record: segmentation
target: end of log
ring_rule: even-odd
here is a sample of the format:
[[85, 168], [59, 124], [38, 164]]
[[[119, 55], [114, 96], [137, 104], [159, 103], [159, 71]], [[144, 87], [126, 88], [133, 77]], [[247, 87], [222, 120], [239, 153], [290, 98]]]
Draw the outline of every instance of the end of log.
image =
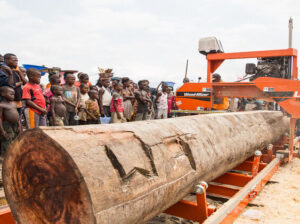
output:
[[3, 166], [3, 176], [5, 192], [14, 217], [17, 223], [27, 224], [38, 223], [95, 223], [95, 218], [93, 214], [91, 199], [86, 185], [81, 174], [69, 154], [57, 143], [49, 137], [40, 129], [32, 129], [27, 131], [10, 146], [14, 150], [8, 150]]

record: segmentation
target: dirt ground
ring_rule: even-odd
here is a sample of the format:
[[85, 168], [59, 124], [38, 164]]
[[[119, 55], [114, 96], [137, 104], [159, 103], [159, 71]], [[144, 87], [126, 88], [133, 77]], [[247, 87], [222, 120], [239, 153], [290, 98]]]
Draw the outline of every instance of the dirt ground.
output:
[[[289, 164], [281, 166], [271, 179], [272, 182], [266, 185], [257, 197], [251, 202], [252, 206], [248, 206], [233, 224], [300, 224], [300, 159], [296, 158]], [[194, 222], [163, 214], [161, 214], [152, 220], [146, 223], [149, 224], [193, 224]]]
[[271, 180], [279, 183], [273, 183], [266, 185], [260, 193], [252, 202], [253, 203], [260, 207], [247, 207], [240, 216], [233, 224], [294, 224], [300, 224], [300, 159], [296, 158], [291, 163], [280, 167], [278, 171], [274, 175]]

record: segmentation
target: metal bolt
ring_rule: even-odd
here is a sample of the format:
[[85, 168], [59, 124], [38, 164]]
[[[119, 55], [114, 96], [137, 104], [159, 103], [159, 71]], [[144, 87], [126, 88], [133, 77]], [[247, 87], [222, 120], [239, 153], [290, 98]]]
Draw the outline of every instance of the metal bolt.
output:
[[277, 153], [276, 156], [276, 158], [280, 159], [280, 160], [284, 158], [284, 155], [282, 154]]
[[203, 181], [200, 181], [199, 184], [205, 187], [206, 190], [208, 187], [208, 186], [207, 182]]
[[205, 187], [204, 186], [199, 184], [200, 185], [196, 185], [195, 189], [196, 187], [195, 192], [199, 194], [203, 194], [205, 190]]
[[262, 155], [261, 151], [257, 150], [256, 150], [254, 154], [256, 155], [254, 156], [261, 156]]
[[267, 150], [272, 150], [273, 149], [273, 145], [271, 144], [269, 144], [267, 148]]

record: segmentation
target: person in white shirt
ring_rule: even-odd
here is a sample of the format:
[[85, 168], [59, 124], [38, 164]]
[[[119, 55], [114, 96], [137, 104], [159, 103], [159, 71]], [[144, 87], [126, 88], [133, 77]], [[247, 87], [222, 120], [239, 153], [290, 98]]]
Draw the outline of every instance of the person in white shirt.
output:
[[157, 119], [166, 119], [168, 116], [168, 84], [164, 83], [162, 85], [162, 92], [159, 92], [157, 95], [156, 101], [157, 105]]
[[112, 99], [111, 89], [109, 88], [110, 84], [110, 79], [103, 79], [102, 82], [102, 89], [99, 90], [100, 97], [100, 101], [101, 111], [103, 111], [105, 116], [107, 117], [111, 117], [110, 108], [111, 103]]

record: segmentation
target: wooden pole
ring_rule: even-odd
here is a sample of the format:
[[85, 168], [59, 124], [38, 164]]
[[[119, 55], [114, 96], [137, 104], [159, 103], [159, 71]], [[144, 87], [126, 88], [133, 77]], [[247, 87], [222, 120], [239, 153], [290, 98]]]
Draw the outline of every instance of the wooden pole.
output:
[[67, 127], [48, 127], [29, 130], [13, 142], [7, 153], [3, 166], [3, 177], [6, 196], [16, 222], [24, 224], [41, 223], [86, 223], [117, 224], [140, 224], [154, 217], [190, 193], [199, 180], [208, 181], [212, 180], [236, 166], [252, 155], [255, 150], [264, 148], [269, 144], [279, 140], [284, 133], [288, 131], [289, 121], [279, 112], [263, 111], [201, 115], [161, 120], [144, 121], [121, 124], [81, 126]]

